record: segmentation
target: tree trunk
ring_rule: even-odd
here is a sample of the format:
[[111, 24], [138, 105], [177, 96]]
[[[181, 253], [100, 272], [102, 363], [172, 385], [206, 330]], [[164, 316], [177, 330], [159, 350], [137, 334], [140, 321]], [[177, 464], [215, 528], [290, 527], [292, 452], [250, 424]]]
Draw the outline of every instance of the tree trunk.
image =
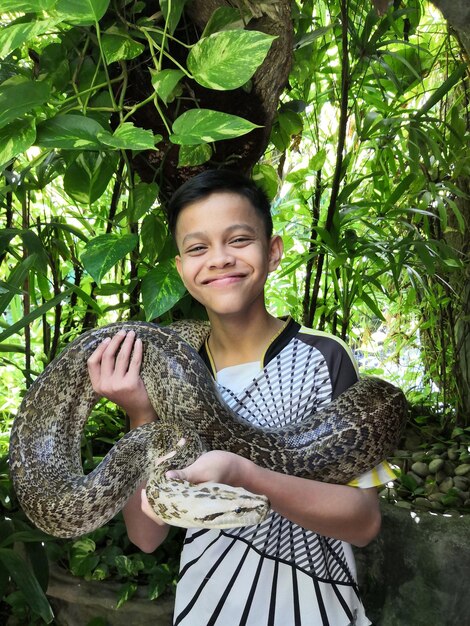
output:
[[[254, 0], [245, 0], [242, 4], [243, 9], [248, 12], [248, 28], [276, 36], [265, 61], [255, 74], [248, 90], [241, 88], [228, 91], [217, 91], [205, 88], [194, 81], [187, 79], [183, 82], [183, 95], [165, 108], [165, 114], [170, 124], [186, 110], [196, 106], [238, 115], [261, 127], [239, 138], [214, 142], [213, 155], [209, 162], [197, 167], [178, 167], [178, 157], [179, 147], [169, 141], [167, 131], [156, 112], [152, 103], [137, 111], [133, 119], [137, 126], [150, 129], [164, 137], [156, 151], [142, 153], [133, 162], [143, 181], [158, 180], [163, 199], [174, 191], [180, 184], [200, 171], [220, 166], [231, 168], [247, 173], [261, 157], [267, 147], [273, 122], [276, 114], [279, 97], [286, 84], [291, 65], [293, 45], [293, 31], [290, 0], [273, 0], [269, 2], [261, 2]], [[210, 17], [217, 8], [225, 6], [238, 6], [240, 3], [223, 0], [193, 0], [185, 7], [184, 28], [174, 34], [188, 45], [197, 41]], [[137, 103], [154, 92], [148, 76], [137, 66], [129, 69], [129, 83], [126, 95]], [[187, 48], [172, 41], [169, 52], [176, 60], [184, 62], [188, 52]]]

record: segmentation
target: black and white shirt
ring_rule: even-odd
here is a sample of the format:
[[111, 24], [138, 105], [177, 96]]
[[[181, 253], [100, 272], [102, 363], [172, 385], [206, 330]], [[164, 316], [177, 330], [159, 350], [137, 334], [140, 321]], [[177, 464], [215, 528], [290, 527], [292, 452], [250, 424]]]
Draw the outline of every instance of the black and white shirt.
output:
[[[358, 594], [354, 559], [351, 546], [342, 541], [321, 536], [297, 525], [272, 511], [268, 518], [259, 525], [226, 530], [191, 529], [187, 533], [181, 561], [181, 567], [175, 605], [174, 626], [365, 626], [369, 624]], [[200, 353], [216, 377], [221, 394], [229, 406], [248, 422], [266, 427], [276, 427], [301, 420], [326, 405], [357, 380], [358, 372], [352, 353], [342, 341], [333, 336], [302, 327], [291, 319], [286, 324], [270, 345], [261, 362], [242, 364], [216, 372], [207, 347]], [[391, 469], [384, 463], [350, 483], [363, 488], [376, 486], [394, 478]]]

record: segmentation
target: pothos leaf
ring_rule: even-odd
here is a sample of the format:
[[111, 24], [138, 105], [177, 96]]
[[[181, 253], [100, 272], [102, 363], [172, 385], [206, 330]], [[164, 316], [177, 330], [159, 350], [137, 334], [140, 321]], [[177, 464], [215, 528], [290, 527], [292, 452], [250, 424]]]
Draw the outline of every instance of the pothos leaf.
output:
[[206, 87], [218, 90], [231, 90], [242, 86], [250, 79], [264, 60], [275, 37], [258, 31], [234, 30], [228, 30], [215, 33], [198, 41], [191, 50], [187, 59], [187, 67], [197, 82]]
[[106, 273], [117, 263], [137, 246], [138, 239], [137, 235], [129, 233], [121, 235], [111, 233], [98, 236], [87, 243], [84, 253], [80, 256], [86, 270], [92, 277], [99, 284]]
[[173, 143], [181, 145], [194, 145], [241, 136], [260, 126], [238, 116], [208, 109], [192, 109], [187, 111], [177, 118], [173, 124], [173, 130], [174, 134], [169, 137]]

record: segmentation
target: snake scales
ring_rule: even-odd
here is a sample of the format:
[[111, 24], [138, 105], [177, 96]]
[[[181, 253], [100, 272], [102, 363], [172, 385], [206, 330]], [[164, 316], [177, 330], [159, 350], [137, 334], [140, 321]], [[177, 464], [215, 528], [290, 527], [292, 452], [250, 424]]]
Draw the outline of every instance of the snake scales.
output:
[[[171, 467], [184, 467], [207, 449], [228, 450], [249, 458], [260, 465], [283, 473], [330, 482], [345, 483], [377, 464], [394, 450], [405, 422], [406, 404], [402, 392], [391, 384], [372, 378], [364, 378], [325, 408], [304, 421], [281, 428], [264, 429], [248, 424], [229, 409], [221, 399], [212, 378], [196, 351], [207, 335], [208, 327], [203, 323], [190, 322], [174, 329], [141, 322], [112, 324], [87, 332], [74, 341], [49, 365], [28, 390], [13, 424], [10, 445], [10, 468], [15, 491], [26, 514], [38, 527], [55, 536], [69, 537], [91, 532], [111, 519], [143, 480], [148, 480], [147, 492], [150, 502], [158, 514], [174, 525], [224, 527], [257, 523], [268, 514], [269, 504], [266, 498], [235, 489], [210, 484], [196, 486], [164, 479], [164, 472]], [[161, 419], [131, 431], [118, 441], [95, 470], [84, 476], [80, 453], [83, 427], [97, 399], [88, 377], [86, 362], [91, 353], [105, 337], [111, 336], [120, 329], [133, 330], [143, 339], [144, 351], [141, 375], [152, 403]], [[181, 436], [187, 439], [174, 458], [156, 470], [152, 460], [174, 449]]]

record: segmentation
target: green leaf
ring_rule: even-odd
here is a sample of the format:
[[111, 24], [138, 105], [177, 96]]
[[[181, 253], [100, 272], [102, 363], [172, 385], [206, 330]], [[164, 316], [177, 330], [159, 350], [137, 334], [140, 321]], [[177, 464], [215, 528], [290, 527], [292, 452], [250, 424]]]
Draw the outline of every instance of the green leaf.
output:
[[253, 167], [252, 178], [266, 193], [271, 202], [276, 196], [279, 190], [280, 182], [277, 172], [273, 166], [266, 164], [258, 164]]
[[56, 9], [59, 14], [64, 20], [73, 24], [87, 25], [91, 25], [100, 20], [106, 12], [109, 6], [110, 0], [59, 0], [56, 5]]
[[68, 288], [61, 292], [54, 297], [35, 309], [15, 323], [9, 326], [5, 331], [0, 334], [0, 342], [2, 342], [11, 336], [20, 332], [25, 327], [54, 307], [65, 299], [72, 293], [72, 289]]
[[132, 217], [132, 221], [137, 221], [151, 209], [158, 199], [159, 188], [156, 183], [143, 183], [141, 182], [136, 185], [133, 191], [134, 211]]
[[179, 152], [178, 167], [189, 166], [194, 166], [202, 164], [208, 161], [212, 155], [212, 149], [210, 145], [205, 143], [195, 145], [181, 145]]
[[117, 163], [117, 154], [110, 155], [105, 153], [86, 152], [82, 152], [78, 157], [67, 169], [64, 176], [64, 191], [76, 202], [84, 204], [90, 204], [96, 201], [105, 191], [115, 171]]
[[258, 31], [230, 30], [215, 33], [198, 41], [190, 51], [187, 60], [187, 66], [196, 81], [203, 86], [218, 90], [231, 90], [242, 86], [250, 79], [264, 60], [275, 37]]
[[101, 42], [102, 44], [102, 48], [107, 64], [122, 60], [129, 60], [135, 58], [141, 54], [145, 48], [144, 45], [134, 40], [125, 32], [120, 32], [115, 26], [103, 33]]
[[117, 263], [133, 250], [136, 246], [138, 242], [138, 237], [134, 234], [125, 234], [121, 235], [110, 233], [109, 234], [101, 235], [89, 241], [85, 247], [85, 250], [81, 256], [81, 259], [86, 270], [99, 285], [104, 275]]
[[149, 271], [144, 277], [142, 283], [142, 297], [144, 310], [147, 320], [151, 320], [159, 317], [173, 307], [182, 297], [186, 291], [177, 271], [173, 259], [161, 264], [154, 269]]
[[2, 13], [11, 12], [36, 13], [52, 9], [58, 0], [1, 0], [0, 7]]
[[53, 613], [48, 601], [35, 576], [30, 566], [17, 554], [13, 550], [5, 548], [0, 548], [0, 561], [2, 565], [8, 572], [18, 588], [23, 594], [32, 611], [38, 615], [48, 624], [53, 621]]
[[167, 27], [170, 34], [173, 34], [181, 18], [182, 13], [185, 5], [188, 0], [160, 0], [160, 7], [164, 16]]
[[207, 37], [215, 32], [232, 29], [243, 29], [247, 21], [244, 17], [239, 7], [236, 8], [227, 6], [220, 6], [212, 13], [203, 31], [202, 38]]
[[141, 229], [142, 249], [141, 253], [143, 258], [147, 258], [151, 263], [155, 260], [162, 249], [167, 236], [167, 229], [163, 219], [159, 216], [152, 213], [144, 218]]
[[57, 20], [48, 19], [50, 20], [33, 21], [28, 23], [19, 23], [4, 27], [0, 31], [0, 57], [4, 58], [14, 50], [23, 45], [25, 42], [30, 41], [36, 37], [47, 32], [57, 24]]
[[36, 132], [35, 121], [31, 119], [22, 119], [24, 120], [13, 121], [0, 130], [0, 168], [14, 157], [26, 151], [34, 142], [36, 138]]
[[102, 143], [98, 140], [97, 135], [105, 132], [102, 126], [94, 120], [80, 115], [72, 114], [66, 114], [62, 115], [58, 115], [38, 125], [37, 130], [37, 137], [36, 144], [41, 147], [48, 148], [76, 149], [85, 150], [99, 150], [103, 147]]
[[1, 285], [6, 287], [6, 289], [0, 296], [0, 314], [4, 313], [13, 297], [19, 293], [22, 293], [21, 289], [26, 278], [30, 270], [34, 265], [36, 261], [36, 254], [31, 254], [24, 259], [18, 262], [16, 266], [12, 269], [8, 278], [8, 282]]
[[162, 101], [166, 104], [173, 101], [175, 90], [181, 78], [185, 75], [183, 71], [175, 69], [167, 69], [160, 71], [150, 69], [152, 85], [156, 93]]
[[436, 89], [415, 115], [415, 119], [417, 119], [429, 111], [434, 106], [443, 99], [446, 94], [465, 76], [468, 70], [467, 63], [463, 63], [458, 66], [444, 82]]
[[16, 120], [25, 113], [45, 103], [50, 98], [50, 87], [46, 82], [36, 81], [29, 81], [12, 79], [2, 83], [0, 87], [0, 128], [2, 128], [14, 120]]
[[119, 609], [126, 602], [133, 597], [137, 590], [137, 584], [133, 582], [126, 582], [121, 588], [119, 592], [119, 597], [116, 604], [116, 608]]
[[[12, 352], [16, 352], [25, 354], [27, 349], [23, 346], [19, 344], [8, 343], [1, 343], [0, 346], [0, 352], [4, 352], [8, 353]], [[0, 596], [1, 598], [1, 593]]]
[[71, 289], [74, 293], [76, 293], [81, 300], [87, 304], [89, 308], [95, 311], [100, 318], [103, 314], [103, 311], [95, 300], [88, 294], [77, 286], [73, 284], [68, 281], [64, 281], [64, 284]]
[[71, 548], [70, 555], [70, 560], [69, 564], [71, 573], [77, 576], [81, 576], [86, 578], [90, 578], [93, 570], [98, 565], [100, 558], [98, 555], [94, 554], [96, 547], [95, 541], [88, 537], [84, 537], [74, 542]]
[[309, 164], [309, 169], [312, 171], [317, 171], [322, 169], [326, 160], [326, 149], [322, 148], [310, 159]]
[[113, 134], [103, 130], [97, 133], [97, 137], [101, 143], [118, 149], [139, 150], [151, 150], [155, 148], [155, 144], [159, 142], [162, 138], [160, 135], [154, 136], [151, 130], [146, 130], [141, 128], [135, 127], [133, 123], [128, 122], [124, 122], [117, 128]]
[[181, 145], [194, 145], [241, 136], [260, 126], [240, 117], [225, 113], [208, 109], [191, 109], [177, 118], [173, 124], [173, 130], [174, 134], [169, 137], [173, 143]]
[[380, 309], [374, 299], [368, 295], [364, 292], [361, 292], [360, 298], [372, 312], [377, 318], [385, 322], [386, 321], [382, 311]]

